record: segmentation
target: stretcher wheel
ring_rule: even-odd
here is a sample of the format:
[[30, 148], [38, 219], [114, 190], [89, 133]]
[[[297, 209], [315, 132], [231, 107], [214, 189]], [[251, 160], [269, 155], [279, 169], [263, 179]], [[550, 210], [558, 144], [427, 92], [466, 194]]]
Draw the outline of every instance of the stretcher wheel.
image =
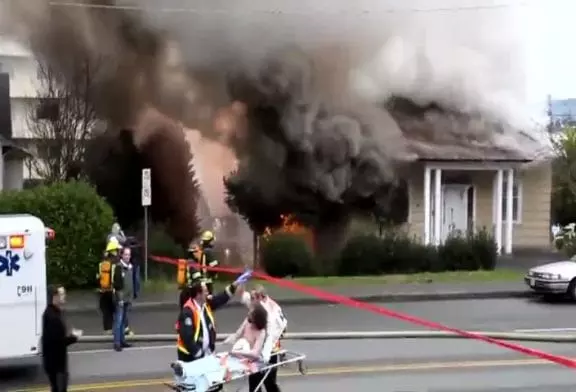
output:
[[303, 375], [307, 374], [307, 370], [308, 370], [307, 366], [303, 360], [299, 360], [297, 364], [298, 364], [298, 371], [299, 371], [301, 375]]

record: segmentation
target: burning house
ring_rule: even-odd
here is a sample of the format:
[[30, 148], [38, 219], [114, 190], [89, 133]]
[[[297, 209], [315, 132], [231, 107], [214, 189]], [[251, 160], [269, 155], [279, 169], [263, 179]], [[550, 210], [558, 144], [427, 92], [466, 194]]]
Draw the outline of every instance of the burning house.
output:
[[[67, 82], [70, 56], [107, 60], [89, 92], [100, 118], [117, 127], [132, 129], [136, 149], [153, 142], [163, 155], [147, 150], [160, 168], [165, 161], [189, 162], [190, 154], [170, 155], [171, 146], [179, 152], [186, 137], [157, 122], [154, 128], [145, 120], [151, 111], [201, 133], [202, 137], [224, 145], [234, 155], [235, 182], [252, 191], [251, 203], [277, 216], [277, 211], [293, 214], [303, 226], [313, 228], [316, 247], [342, 242], [352, 216], [377, 210], [388, 216], [397, 209], [399, 184], [403, 184], [408, 212], [403, 225], [426, 242], [439, 243], [452, 231], [485, 226], [493, 230], [502, 249], [510, 253], [514, 244], [546, 246], [549, 218], [550, 169], [546, 162], [547, 146], [521, 110], [523, 77], [521, 51], [517, 43], [522, 33], [515, 21], [514, 8], [472, 8], [466, 12], [435, 12], [449, 6], [458, 10], [458, 2], [440, 0], [427, 2], [428, 12], [391, 12], [398, 2], [351, 3], [343, 1], [321, 1], [305, 9], [300, 4], [279, 0], [271, 2], [237, 1], [220, 10], [214, 4], [167, 1], [89, 0], [62, 3], [45, 1], [12, 3], [10, 30], [56, 70], [63, 84]], [[192, 181], [187, 175], [168, 170], [160, 184], [167, 196], [163, 213], [175, 222], [171, 228], [179, 236], [194, 213], [191, 208], [178, 208], [190, 201], [183, 186]], [[209, 155], [201, 166], [212, 166]]]

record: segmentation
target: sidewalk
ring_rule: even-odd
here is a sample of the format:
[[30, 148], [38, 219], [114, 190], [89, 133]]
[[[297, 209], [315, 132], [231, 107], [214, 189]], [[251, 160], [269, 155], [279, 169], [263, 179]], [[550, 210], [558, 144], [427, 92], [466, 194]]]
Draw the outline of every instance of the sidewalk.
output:
[[[381, 285], [373, 284], [346, 286], [335, 285], [318, 288], [332, 293], [349, 297], [366, 302], [394, 302], [427, 301], [467, 299], [525, 298], [533, 295], [522, 282], [467, 283], [459, 284], [453, 283], [390, 284]], [[327, 304], [327, 301], [298, 292], [278, 287], [269, 287], [267, 293], [284, 306], [297, 305], [312, 305]], [[134, 303], [134, 307], [140, 309], [176, 306], [179, 293], [175, 291], [162, 293], [143, 293]], [[97, 310], [97, 292], [69, 292], [68, 297], [68, 312], [90, 312]], [[234, 300], [229, 306], [241, 306], [238, 302]]]

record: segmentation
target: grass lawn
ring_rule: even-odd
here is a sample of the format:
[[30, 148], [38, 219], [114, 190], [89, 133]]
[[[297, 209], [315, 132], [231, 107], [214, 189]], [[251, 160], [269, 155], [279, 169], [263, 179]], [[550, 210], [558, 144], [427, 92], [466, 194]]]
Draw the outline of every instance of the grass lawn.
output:
[[[295, 278], [294, 280], [300, 283], [312, 286], [322, 287], [339, 286], [358, 286], [378, 284], [418, 284], [441, 283], [459, 283], [474, 282], [476, 283], [505, 282], [509, 281], [514, 282], [522, 281], [524, 273], [520, 271], [502, 269], [493, 271], [461, 271], [434, 273], [423, 273], [374, 276], [340, 277], [335, 276], [323, 277]], [[175, 290], [175, 282], [164, 280], [151, 280], [144, 285], [146, 290], [150, 292], [154, 292], [171, 291]], [[219, 282], [215, 285], [222, 287], [228, 282]], [[261, 282], [265, 285], [271, 285], [271, 283]]]

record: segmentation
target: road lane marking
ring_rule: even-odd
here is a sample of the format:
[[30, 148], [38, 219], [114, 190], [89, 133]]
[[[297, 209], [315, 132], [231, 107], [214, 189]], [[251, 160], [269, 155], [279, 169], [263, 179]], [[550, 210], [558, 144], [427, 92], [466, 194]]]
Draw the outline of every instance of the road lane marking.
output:
[[576, 331], [576, 328], [543, 328], [539, 329], [515, 329], [514, 332], [524, 333], [537, 332], [572, 332]]
[[[490, 367], [521, 366], [546, 365], [553, 365], [553, 363], [544, 360], [530, 359], [519, 359], [515, 360], [499, 360], [447, 362], [416, 363], [393, 365], [336, 367], [320, 369], [309, 369], [306, 375], [313, 376], [342, 375], [352, 374], [383, 373], [402, 371], [433, 370], [460, 369]], [[89, 384], [73, 385], [68, 388], [69, 391], [90, 391], [140, 387], [159, 386], [174, 380], [169, 378], [158, 378], [156, 379], [146, 379], [125, 381], [105, 382]], [[48, 388], [44, 387], [37, 387], [12, 390], [8, 392], [49, 392]], [[278, 376], [285, 377], [290, 377], [299, 376], [301, 373], [293, 372], [280, 372]]]
[[[122, 351], [136, 351], [147, 350], [170, 349], [175, 349], [175, 345], [174, 344], [170, 345], [163, 345], [145, 346], [141, 346], [126, 348]], [[89, 354], [110, 353], [114, 352], [112, 348], [106, 349], [100, 349], [82, 350], [70, 351], [69, 354], [72, 355]]]

